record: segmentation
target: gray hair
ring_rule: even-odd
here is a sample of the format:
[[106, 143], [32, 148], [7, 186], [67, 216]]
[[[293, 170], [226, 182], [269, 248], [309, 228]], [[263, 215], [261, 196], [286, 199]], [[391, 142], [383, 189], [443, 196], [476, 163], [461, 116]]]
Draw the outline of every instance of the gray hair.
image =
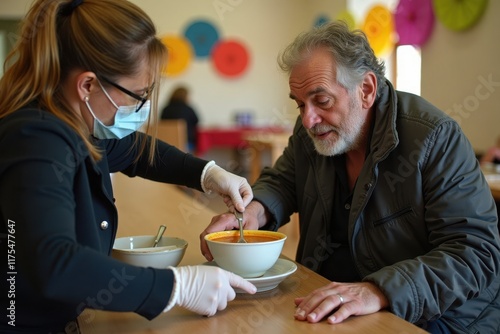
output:
[[347, 25], [342, 21], [336, 21], [334, 22], [317, 27], [312, 30], [298, 35], [295, 39], [278, 57], [278, 64], [283, 71], [289, 74], [295, 66], [308, 56], [312, 51], [319, 47], [327, 47], [337, 65], [336, 74], [338, 84], [342, 86], [351, 92], [362, 80], [364, 75], [368, 72], [373, 72], [377, 77], [378, 94], [385, 85], [385, 64], [377, 58], [370, 46], [365, 34], [360, 30], [356, 30], [350, 31]]

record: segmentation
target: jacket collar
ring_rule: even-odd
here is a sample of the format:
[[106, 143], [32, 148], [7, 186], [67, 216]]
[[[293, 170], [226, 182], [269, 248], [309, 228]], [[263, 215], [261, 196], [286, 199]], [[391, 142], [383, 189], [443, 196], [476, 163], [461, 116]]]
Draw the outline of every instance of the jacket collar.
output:
[[397, 97], [396, 92], [390, 82], [386, 79], [386, 84], [381, 93], [376, 99], [373, 112], [375, 113], [374, 121], [374, 125], [369, 148], [375, 162], [383, 159], [399, 144], [399, 137], [396, 129], [397, 111]]

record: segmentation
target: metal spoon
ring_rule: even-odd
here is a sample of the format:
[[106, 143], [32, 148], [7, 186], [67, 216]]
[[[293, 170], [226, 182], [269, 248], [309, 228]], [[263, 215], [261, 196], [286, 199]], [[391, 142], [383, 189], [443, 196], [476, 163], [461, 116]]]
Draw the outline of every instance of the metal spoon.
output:
[[157, 247], [158, 244], [161, 239], [163, 234], [166, 229], [166, 227], [165, 225], [161, 225], [156, 236], [154, 240], [154, 243], [152, 247]]
[[240, 235], [238, 242], [239, 243], [246, 243], [248, 242], [244, 239], [243, 226], [243, 213], [242, 213], [235, 209], [234, 214], [237, 220], [238, 220]]

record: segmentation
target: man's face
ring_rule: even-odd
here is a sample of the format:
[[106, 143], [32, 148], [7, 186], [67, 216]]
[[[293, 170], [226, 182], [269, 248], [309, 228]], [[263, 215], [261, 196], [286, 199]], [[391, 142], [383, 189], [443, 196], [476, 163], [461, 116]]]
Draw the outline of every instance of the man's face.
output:
[[330, 53], [323, 48], [319, 48], [314, 51], [291, 71], [289, 80], [290, 96], [297, 103], [303, 124], [314, 143], [315, 147], [319, 154], [330, 156], [341, 154], [356, 148], [363, 136], [363, 126], [368, 112], [362, 108], [359, 87], [350, 93], [343, 87], [336, 83], [336, 67]]

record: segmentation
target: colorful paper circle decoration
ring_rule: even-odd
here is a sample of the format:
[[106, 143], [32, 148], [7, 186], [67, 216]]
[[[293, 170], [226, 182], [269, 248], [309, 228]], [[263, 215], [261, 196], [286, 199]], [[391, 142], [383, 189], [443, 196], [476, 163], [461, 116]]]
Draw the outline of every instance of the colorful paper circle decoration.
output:
[[320, 15], [316, 18], [314, 23], [314, 27], [319, 27], [329, 22], [330, 22], [330, 18], [326, 15], [322, 14], [323, 15]]
[[362, 29], [366, 35], [371, 46], [376, 56], [379, 56], [389, 51], [393, 45], [393, 34], [394, 30], [392, 14], [387, 8], [381, 5], [375, 5], [368, 12], [363, 25]]
[[192, 50], [191, 45], [188, 41], [181, 37], [175, 36], [166, 36], [161, 39], [164, 44], [168, 50], [168, 58], [166, 63], [166, 67], [162, 71], [164, 75], [169, 76], [175, 76], [181, 73], [186, 70], [191, 61], [192, 57]]
[[355, 19], [353, 15], [350, 11], [346, 10], [342, 10], [344, 11], [339, 12], [335, 18], [336, 20], [345, 22], [349, 28], [351, 30], [355, 29], [356, 25]]
[[189, 40], [193, 47], [195, 54], [197, 58], [206, 58], [210, 56], [213, 47], [219, 40], [219, 34], [215, 26], [210, 23], [206, 21], [199, 20], [192, 23], [188, 25], [185, 31], [184, 36]]
[[440, 22], [446, 27], [452, 30], [457, 31], [465, 30], [478, 21], [487, 6], [488, 0], [434, 0], [433, 2], [435, 15]]
[[227, 41], [222, 41], [215, 45], [212, 56], [213, 64], [217, 72], [224, 76], [231, 77], [235, 77], [241, 75], [247, 68], [249, 61], [249, 55], [245, 46], [239, 42], [234, 40], [225, 40]]
[[412, 45], [421, 46], [427, 41], [433, 31], [435, 20], [432, 4], [432, 0], [400, 0], [395, 10], [394, 17], [396, 31], [399, 37], [398, 45]]

